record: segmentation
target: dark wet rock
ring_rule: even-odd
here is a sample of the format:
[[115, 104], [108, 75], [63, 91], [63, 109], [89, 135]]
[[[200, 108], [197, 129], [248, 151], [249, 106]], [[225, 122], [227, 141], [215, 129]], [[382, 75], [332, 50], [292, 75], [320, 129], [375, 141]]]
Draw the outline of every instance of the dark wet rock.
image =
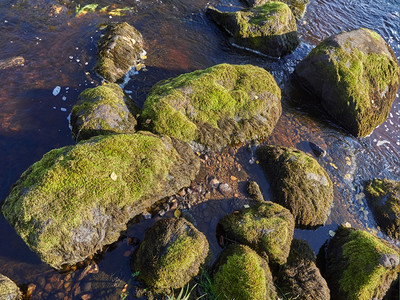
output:
[[105, 79], [110, 82], [115, 82], [121, 80], [130, 69], [138, 64], [141, 58], [146, 53], [143, 49], [143, 38], [139, 31], [124, 21], [123, 23], [116, 23], [108, 25], [103, 35], [98, 42], [98, 56], [95, 71]]
[[307, 300], [322, 299], [326, 300], [330, 299], [330, 292], [327, 284], [316, 265], [316, 257], [313, 251], [306, 241], [294, 239], [292, 243], [289, 256], [286, 264], [281, 267], [276, 283], [279, 287], [282, 293], [289, 299], [298, 299]]
[[365, 189], [367, 196], [368, 204], [373, 212], [376, 222], [391, 239], [399, 240], [399, 225], [400, 203], [399, 193], [400, 191], [400, 182], [384, 179], [375, 179], [368, 182]]
[[399, 66], [392, 49], [377, 33], [368, 29], [362, 28], [354, 31], [340, 33], [327, 38], [314, 48], [308, 56], [296, 66], [295, 77], [304, 88], [317, 96], [322, 107], [335, 121], [356, 136], [364, 137], [372, 132], [374, 128], [384, 122], [388, 116], [399, 86]]
[[[321, 248], [318, 255], [321, 260], [321, 267], [322, 274], [326, 280], [330, 289], [332, 299], [357, 299], [361, 300], [378, 299], [382, 300], [392, 283], [398, 277], [399, 269], [399, 249], [395, 246], [365, 231], [351, 228], [347, 228], [340, 226], [335, 235], [326, 244], [326, 246]], [[386, 258], [390, 263], [385, 267], [381, 262]], [[392, 259], [394, 263], [390, 262]]]
[[88, 139], [94, 136], [119, 133], [134, 133], [137, 122], [132, 112], [137, 111], [130, 99], [126, 97], [120, 86], [114, 83], [84, 90], [79, 96], [78, 101], [73, 107], [71, 113], [71, 119], [72, 133], [76, 141]]
[[80, 261], [118, 239], [121, 231], [126, 229], [127, 222], [159, 200], [175, 193], [185, 186], [189, 186], [199, 169], [199, 159], [186, 143], [167, 137], [159, 137], [147, 132], [140, 132], [133, 134], [122, 134], [95, 137], [79, 143], [75, 146], [68, 146], [50, 151], [39, 161], [26, 170], [13, 187], [3, 204], [2, 211], [5, 217], [32, 250], [36, 252], [43, 261], [58, 269], [64, 264], [73, 264]]
[[213, 288], [215, 293], [219, 299], [258, 300], [277, 299], [277, 295], [273, 280], [272, 275], [267, 262], [254, 251], [247, 246], [236, 244], [232, 244], [223, 250], [214, 268], [213, 283]]
[[249, 181], [247, 185], [247, 190], [248, 194], [252, 197], [252, 199], [260, 202], [264, 202], [264, 198], [260, 189], [259, 185], [254, 181]]
[[0, 70], [19, 66], [23, 66], [25, 62], [25, 59], [21, 56], [17, 56], [15, 57], [3, 59], [0, 59]]
[[326, 151], [316, 144], [312, 142], [309, 142], [309, 145], [313, 152], [317, 157], [325, 157], [326, 155]]
[[[309, 0], [283, 0], [285, 1], [280, 1], [288, 5], [291, 10], [293, 14], [297, 20], [303, 17], [305, 13], [307, 5], [309, 2]], [[255, 7], [263, 5], [269, 2], [271, 2], [271, 0], [245, 0], [246, 3], [250, 6]]]
[[224, 28], [227, 32], [233, 36], [233, 41], [236, 45], [260, 52], [269, 56], [280, 57], [292, 52], [299, 45], [299, 40], [297, 34], [297, 27], [295, 18], [287, 5], [281, 2], [267, 2], [266, 4], [252, 8], [245, 9], [235, 12], [222, 12], [212, 7], [208, 7], [207, 12], [217, 24]]
[[156, 293], [168, 292], [172, 289], [176, 289], [184, 287], [192, 278], [198, 274], [208, 254], [209, 247], [208, 242], [204, 234], [198, 231], [192, 224], [183, 218], [172, 218], [170, 219], [161, 219], [145, 232], [145, 236], [133, 260], [133, 269], [139, 272], [138, 279], [144, 282]]
[[16, 284], [10, 279], [4, 275], [0, 274], [0, 299], [9, 300], [21, 300], [22, 298], [22, 294], [20, 290]]
[[273, 130], [281, 114], [280, 90], [271, 74], [261, 68], [250, 65], [238, 65], [220, 64], [207, 69], [185, 74], [160, 82], [155, 85], [144, 103], [143, 120], [150, 119], [149, 127], [152, 131], [178, 138], [191, 144], [194, 148], [201, 149], [208, 148], [212, 150], [218, 150], [228, 145], [266, 138]]
[[248, 245], [263, 257], [268, 257], [271, 264], [284, 264], [289, 254], [290, 246], [293, 237], [294, 227], [294, 219], [290, 212], [285, 208], [277, 204], [270, 202], [266, 202], [258, 205], [252, 208], [246, 208], [232, 214], [226, 216], [221, 219], [218, 225], [218, 234], [222, 234], [228, 241], [233, 241]]
[[305, 228], [320, 226], [324, 224], [330, 212], [330, 208], [333, 200], [333, 186], [329, 176], [316, 160], [298, 149], [268, 145], [257, 149], [257, 155], [261, 165], [271, 181], [271, 188], [275, 201], [290, 210], [294, 217], [296, 222], [296, 227]]

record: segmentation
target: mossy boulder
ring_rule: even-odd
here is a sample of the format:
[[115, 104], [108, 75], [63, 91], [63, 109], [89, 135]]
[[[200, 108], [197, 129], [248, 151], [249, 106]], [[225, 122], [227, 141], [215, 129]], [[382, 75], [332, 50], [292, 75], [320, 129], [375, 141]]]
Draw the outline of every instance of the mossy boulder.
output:
[[155, 293], [169, 292], [173, 289], [183, 288], [192, 278], [198, 274], [208, 255], [209, 245], [207, 240], [203, 233], [199, 232], [192, 224], [183, 218], [172, 218], [170, 219], [162, 219], [158, 221], [146, 231], [145, 236], [134, 258], [133, 265], [133, 269], [139, 272], [138, 279], [144, 281]]
[[310, 54], [297, 65], [294, 74], [300, 84], [307, 90], [316, 95], [323, 109], [339, 124], [355, 136], [364, 137], [371, 133], [375, 128], [386, 120], [399, 87], [399, 66], [393, 51], [380, 35], [369, 29], [362, 28], [353, 31], [340, 33], [327, 38], [312, 50]]
[[[309, 2], [309, 0], [284, 0], [283, 3], [287, 4], [292, 11], [296, 19], [300, 19], [304, 16], [306, 9], [307, 5]], [[271, 0], [245, 0], [245, 1], [249, 6], [253, 7], [257, 7], [265, 4], [269, 2], [271, 2]]]
[[326, 280], [330, 289], [332, 299], [361, 300], [378, 299], [382, 299], [385, 295], [391, 284], [398, 277], [399, 269], [399, 249], [395, 246], [365, 231], [351, 228], [339, 227], [334, 237], [329, 240], [326, 248], [322, 247], [318, 255], [325, 258], [323, 264], [322, 274]]
[[0, 299], [9, 300], [21, 300], [22, 298], [22, 294], [20, 290], [16, 284], [10, 279], [4, 275], [0, 274]]
[[97, 87], [87, 89], [80, 94], [78, 98], [78, 102], [73, 106], [71, 113], [71, 124], [73, 137], [78, 141], [87, 139], [94, 136], [121, 133], [134, 133], [137, 122], [132, 112], [136, 111], [134, 105], [130, 99], [126, 97], [120, 86], [114, 83], [110, 83]]
[[214, 268], [213, 281], [212, 287], [218, 299], [253, 300], [262, 300], [277, 299], [277, 295], [273, 281], [272, 275], [267, 262], [254, 251], [247, 246], [236, 244], [232, 244], [225, 248], [221, 254]]
[[232, 35], [234, 44], [243, 47], [260, 52], [269, 56], [280, 57], [292, 52], [299, 44], [296, 21], [289, 7], [284, 2], [267, 2], [266, 4], [252, 8], [245, 9], [235, 12], [222, 12], [212, 7], [208, 8], [207, 13], [212, 17], [214, 21]]
[[316, 160], [298, 149], [267, 145], [257, 149], [257, 155], [261, 165], [271, 182], [271, 189], [274, 197], [274, 201], [289, 209], [295, 218], [296, 227], [303, 228], [313, 228], [324, 224], [330, 212], [330, 208], [333, 200], [333, 186], [329, 176]]
[[386, 179], [375, 179], [368, 182], [365, 189], [367, 196], [367, 200], [370, 207], [374, 214], [374, 217], [377, 223], [390, 238], [397, 240], [399, 240], [399, 225], [400, 203], [399, 195], [400, 189], [400, 182]]
[[292, 243], [289, 256], [286, 264], [281, 267], [276, 283], [279, 287], [282, 293], [289, 299], [310, 300], [319, 299], [330, 300], [330, 291], [326, 282], [316, 265], [316, 257], [313, 251], [306, 241], [302, 240], [294, 239]]
[[157, 83], [152, 89], [144, 104], [142, 116], [153, 132], [169, 135], [190, 143], [194, 146], [205, 147], [212, 150], [219, 150], [223, 147], [233, 144], [245, 142], [255, 139], [265, 139], [272, 131], [281, 115], [281, 91], [271, 74], [262, 68], [250, 65], [238, 65], [220, 64], [207, 69], [185, 74]]
[[58, 269], [64, 264], [73, 264], [80, 261], [118, 239], [121, 231], [126, 229], [126, 224], [131, 218], [140, 213], [160, 199], [173, 194], [183, 187], [190, 185], [199, 169], [199, 160], [187, 144], [169, 137], [159, 137], [147, 132], [140, 132], [133, 134], [119, 134], [108, 136], [98, 136], [79, 143], [75, 146], [68, 146], [50, 151], [28, 169], [14, 185], [4, 202], [2, 210], [5, 217], [32, 250], [36, 252], [43, 261]]
[[138, 65], [145, 52], [143, 48], [143, 37], [139, 31], [124, 21], [123, 23], [115, 23], [108, 25], [98, 43], [98, 48], [97, 61], [95, 67], [95, 71], [106, 80], [110, 82], [120, 81], [132, 67], [134, 67]]
[[284, 264], [289, 254], [290, 246], [293, 237], [294, 229], [294, 220], [292, 214], [285, 208], [277, 204], [270, 202], [258, 204], [258, 205], [252, 208], [247, 208], [226, 216], [221, 219], [218, 225], [218, 231], [225, 237], [227, 241], [233, 241], [247, 245], [256, 251], [260, 255], [268, 259], [271, 264]]

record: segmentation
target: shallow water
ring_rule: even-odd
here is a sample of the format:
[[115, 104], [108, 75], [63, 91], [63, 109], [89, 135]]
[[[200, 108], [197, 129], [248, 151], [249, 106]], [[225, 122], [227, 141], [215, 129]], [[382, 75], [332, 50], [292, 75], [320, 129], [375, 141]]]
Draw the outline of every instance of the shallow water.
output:
[[[284, 84], [297, 63], [320, 41], [332, 34], [360, 27], [374, 29], [390, 44], [398, 59], [400, 55], [400, 2], [395, 0], [385, 1], [380, 0], [346, 1], [312, 0], [308, 6], [306, 14], [298, 23], [301, 44], [295, 52], [280, 60], [267, 58], [232, 47], [226, 36], [203, 12], [209, 3], [224, 11], [235, 10], [245, 6], [240, 2], [224, 0], [219, 2], [168, 0], [116, 1], [113, 7], [120, 8], [134, 4], [132, 12], [123, 17], [110, 16], [97, 11], [76, 18], [74, 9], [77, 3], [71, 1], [30, 0], [18, 1], [11, 0], [0, 2], [0, 60], [20, 56], [25, 60], [24, 65], [0, 70], [0, 162], [0, 202], [4, 199], [12, 185], [26, 168], [52, 149], [73, 143], [67, 117], [80, 92], [86, 88], [98, 85], [101, 80], [92, 71], [95, 62], [96, 42], [101, 33], [101, 24], [113, 21], [127, 21], [143, 33], [147, 54], [146, 69], [133, 76], [125, 88], [141, 106], [152, 84], [160, 80], [198, 69], [203, 69], [219, 63], [252, 64], [263, 67], [272, 73], [285, 92], [283, 114], [267, 143], [296, 147], [311, 154], [307, 141], [315, 142], [328, 150], [327, 157], [317, 159], [328, 172], [335, 183], [335, 199], [331, 214], [326, 224], [315, 231], [296, 230], [295, 237], [307, 239], [315, 252], [329, 236], [329, 230], [335, 230], [338, 223], [349, 222], [355, 227], [376, 231], [376, 226], [363, 198], [358, 198], [364, 181], [375, 177], [400, 178], [399, 129], [399, 97], [397, 96], [388, 119], [368, 137], [361, 139], [354, 138], [333, 124], [318, 112], [311, 112], [303, 103], [309, 96]], [[41, 262], [0, 215], [0, 272], [10, 277], [25, 289], [30, 282], [36, 285], [32, 299], [50, 299], [79, 298], [88, 291], [93, 292], [95, 298], [118, 298], [126, 281], [132, 287], [129, 259], [134, 247], [128, 243], [128, 237], [142, 238], [144, 230], [154, 222], [156, 218], [131, 226], [122, 240], [106, 251], [98, 261], [99, 272], [87, 273], [82, 269], [67, 275], [56, 272]], [[195, 183], [206, 186], [210, 175], [217, 177], [222, 182], [228, 182], [237, 192], [237, 197], [226, 199], [216, 191], [209, 201], [195, 204], [190, 211], [196, 220], [199, 229], [206, 234], [215, 255], [220, 251], [215, 235], [215, 227], [220, 217], [243, 206], [247, 201], [243, 186], [247, 178], [258, 181], [266, 199], [271, 200], [268, 182], [254, 160], [254, 147], [242, 146], [209, 160]], [[112, 4], [112, 1], [103, 0], [99, 2], [99, 8]], [[60, 94], [53, 96], [55, 86], [61, 86]], [[238, 181], [229, 181], [232, 174]], [[78, 1], [82, 6], [91, 2]]]

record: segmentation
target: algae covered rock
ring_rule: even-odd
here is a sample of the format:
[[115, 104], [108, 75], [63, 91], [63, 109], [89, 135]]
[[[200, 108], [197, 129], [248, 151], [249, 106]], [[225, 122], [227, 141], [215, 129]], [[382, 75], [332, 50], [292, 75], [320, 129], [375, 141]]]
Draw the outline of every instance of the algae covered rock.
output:
[[302, 151], [292, 148], [266, 145], [257, 149], [257, 155], [261, 165], [271, 181], [271, 189], [274, 197], [274, 201], [289, 209], [295, 218], [296, 227], [306, 228], [319, 226], [324, 224], [330, 212], [330, 208], [333, 200], [333, 185], [328, 175], [315, 159], [307, 155]]
[[233, 41], [236, 45], [260, 52], [269, 56], [280, 57], [292, 52], [299, 45], [299, 40], [297, 36], [297, 30], [296, 21], [290, 9], [285, 3], [279, 2], [267, 2], [266, 4], [252, 8], [245, 9], [235, 12], [221, 12], [214, 8], [210, 7], [207, 11], [216, 23], [222, 27], [233, 36]]
[[294, 220], [289, 210], [277, 204], [270, 202], [266, 202], [258, 205], [252, 208], [247, 208], [226, 216], [221, 219], [218, 225], [218, 230], [228, 241], [232, 240], [249, 246], [259, 254], [264, 257], [268, 257], [269, 261], [274, 264], [284, 264], [289, 254], [290, 246], [293, 237], [294, 229]]
[[279, 272], [277, 283], [281, 291], [287, 298], [307, 300], [322, 299], [326, 300], [330, 299], [330, 291], [326, 282], [316, 265], [316, 257], [313, 251], [306, 241], [302, 240], [294, 239], [292, 243], [289, 256], [286, 264], [282, 266]]
[[365, 190], [367, 194], [367, 200], [370, 207], [374, 214], [374, 218], [378, 224], [389, 237], [396, 240], [399, 240], [399, 225], [400, 203], [399, 195], [400, 189], [400, 182], [386, 179], [375, 179], [367, 183]]
[[271, 74], [261, 68], [250, 65], [238, 65], [220, 64], [207, 69], [185, 74], [157, 83], [151, 91], [144, 104], [142, 116], [149, 124], [152, 131], [178, 138], [189, 143], [193, 146], [201, 146], [214, 150], [218, 150], [227, 145], [265, 138], [271, 133], [281, 114], [280, 90]]
[[339, 227], [334, 237], [328, 241], [326, 250], [323, 246], [318, 254], [325, 258], [324, 264], [326, 268], [322, 273], [327, 282], [331, 292], [332, 299], [364, 300], [375, 299], [382, 299], [385, 295], [391, 284], [398, 277], [399, 269], [399, 249], [395, 246], [365, 231], [342, 227]]
[[87, 89], [80, 94], [77, 102], [73, 107], [71, 113], [71, 119], [72, 133], [76, 141], [87, 139], [94, 136], [118, 133], [134, 133], [137, 122], [131, 111], [134, 111], [134, 105], [131, 100], [126, 97], [120, 86], [114, 83], [104, 85]]
[[10, 279], [4, 275], [0, 274], [0, 299], [9, 300], [21, 300], [22, 298], [22, 294], [20, 290], [16, 284]]
[[317, 96], [322, 107], [334, 120], [346, 129], [353, 135], [363, 137], [371, 133], [375, 128], [386, 120], [399, 87], [399, 66], [392, 49], [377, 33], [368, 29], [363, 28], [352, 31], [340, 33], [327, 38], [314, 48], [308, 56], [296, 66], [295, 77], [304, 88]]
[[[299, 19], [303, 17], [305, 13], [307, 5], [309, 1], [310, 0], [284, 0], [283, 3], [287, 4], [292, 11], [296, 19]], [[245, 0], [245, 1], [249, 6], [256, 7], [263, 5], [269, 2], [271, 2], [271, 0]]]
[[232, 244], [223, 250], [214, 268], [215, 272], [213, 276], [213, 290], [219, 299], [252, 300], [262, 300], [277, 299], [277, 295], [273, 281], [272, 275], [267, 262], [254, 251], [247, 246], [236, 244]]
[[183, 218], [173, 218], [171, 219], [161, 219], [145, 232], [145, 236], [134, 258], [133, 265], [134, 270], [139, 272], [138, 279], [143, 281], [156, 293], [168, 292], [172, 289], [177, 289], [183, 287], [195, 276], [200, 272], [200, 267], [204, 264], [205, 260], [208, 255], [209, 246], [206, 238], [203, 233], [199, 232], [192, 224]]
[[143, 39], [141, 33], [136, 29], [124, 21], [123, 23], [116, 23], [108, 25], [103, 35], [98, 42], [98, 56], [95, 71], [106, 80], [110, 82], [115, 82], [121, 80], [130, 69], [138, 64], [140, 60], [145, 54], [143, 47]]
[[32, 250], [36, 252], [43, 261], [58, 269], [64, 264], [72, 264], [80, 261], [118, 239], [121, 230], [125, 230], [128, 221], [161, 198], [174, 194], [183, 187], [188, 186], [199, 169], [199, 160], [187, 144], [169, 137], [159, 137], [147, 132], [139, 132], [134, 134], [121, 134], [95, 137], [79, 143], [75, 146], [68, 146], [50, 151], [25, 171], [13, 187], [4, 202], [2, 210], [5, 217]]

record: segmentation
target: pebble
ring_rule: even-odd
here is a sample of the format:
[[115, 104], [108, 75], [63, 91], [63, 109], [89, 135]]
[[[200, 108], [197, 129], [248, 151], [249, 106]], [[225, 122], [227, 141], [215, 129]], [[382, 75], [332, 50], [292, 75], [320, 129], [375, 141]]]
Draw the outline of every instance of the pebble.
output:
[[145, 213], [142, 213], [143, 218], [146, 220], [153, 218], [151, 217], [153, 216], [149, 213], [147, 212], [143, 212]]
[[118, 177], [117, 176], [115, 173], [116, 172], [112, 172], [110, 175], [110, 178], [114, 181], [116, 181]]
[[211, 188], [215, 188], [214, 189], [218, 188], [218, 187], [220, 184], [220, 182], [215, 178], [210, 181]]
[[61, 89], [61, 87], [60, 86], [56, 86], [53, 90], [52, 93], [55, 97], [56, 96], [60, 93]]
[[225, 196], [227, 196], [230, 192], [231, 194], [232, 188], [226, 183], [222, 183], [224, 184], [220, 184], [219, 187], [219, 191]]

